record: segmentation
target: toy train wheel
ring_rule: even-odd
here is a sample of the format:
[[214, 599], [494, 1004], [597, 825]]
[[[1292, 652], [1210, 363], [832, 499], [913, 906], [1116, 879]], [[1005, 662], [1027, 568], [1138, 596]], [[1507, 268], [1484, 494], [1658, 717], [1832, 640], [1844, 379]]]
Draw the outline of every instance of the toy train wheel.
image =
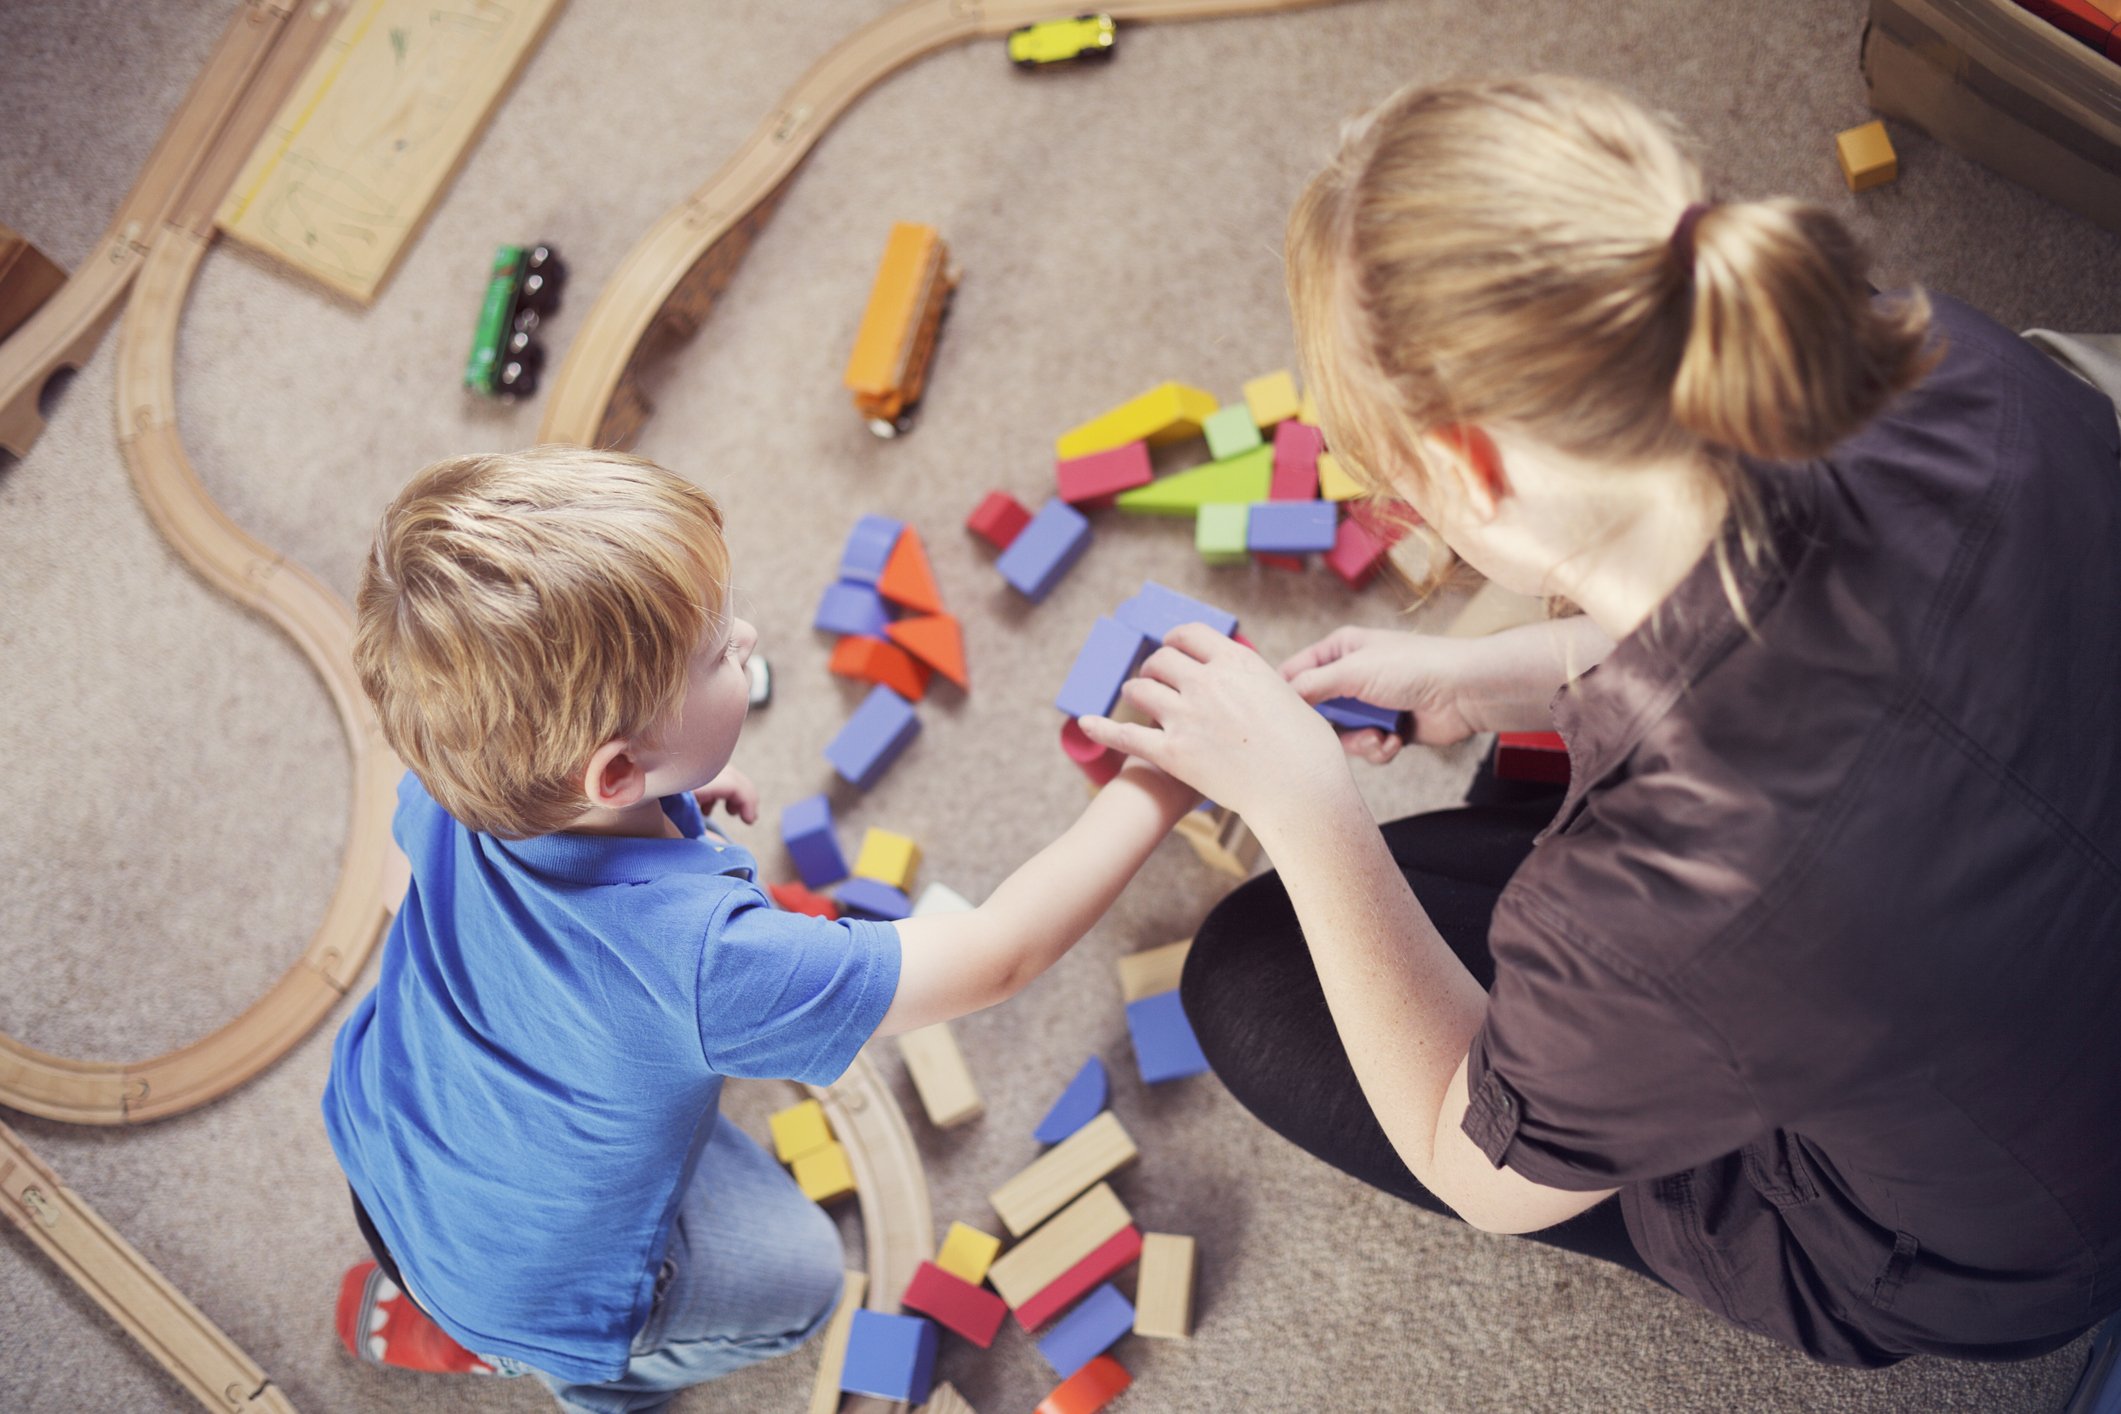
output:
[[515, 331], [527, 333], [535, 331], [541, 323], [541, 316], [538, 310], [518, 308], [513, 314], [512, 327]]
[[517, 300], [517, 310], [528, 310], [543, 314], [552, 312], [558, 307], [559, 285], [544, 271], [532, 270], [525, 274], [520, 284]]
[[898, 419], [870, 418], [867, 422], [868, 429], [876, 436], [883, 439], [893, 439], [910, 429], [912, 424], [910, 416], [902, 415]]
[[495, 387], [498, 392], [511, 398], [529, 396], [535, 392], [544, 363], [544, 350], [534, 342], [526, 345], [520, 352], [504, 358], [495, 376]]

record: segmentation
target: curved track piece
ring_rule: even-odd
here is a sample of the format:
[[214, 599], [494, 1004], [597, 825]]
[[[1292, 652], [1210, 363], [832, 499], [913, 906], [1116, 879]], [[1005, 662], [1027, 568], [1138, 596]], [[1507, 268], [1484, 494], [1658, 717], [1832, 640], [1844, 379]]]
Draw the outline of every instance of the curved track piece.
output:
[[855, 1181], [867, 1248], [868, 1304], [872, 1309], [896, 1313], [901, 1296], [921, 1262], [932, 1256], [935, 1246], [932, 1206], [925, 1170], [904, 1115], [865, 1048], [839, 1080], [829, 1087], [805, 1087], [823, 1105], [833, 1130], [846, 1149]]
[[[853, 33], [812, 66], [721, 169], [681, 204], [660, 218], [622, 261], [604, 286], [551, 385], [538, 440], [596, 446], [630, 446], [650, 410], [640, 386], [640, 368], [660, 347], [694, 332], [771, 211], [787, 179], [833, 122], [868, 89], [918, 56], [978, 37], [999, 35], [1058, 13], [1054, 0], [911, 0]], [[1123, 21], [1179, 20], [1300, 8], [1320, 0], [1106, 0], [1101, 9]]]
[[275, 1414], [294, 1414], [293, 1406], [254, 1362], [38, 1160], [8, 1127], [0, 1123], [0, 1211], [208, 1409], [231, 1411], [271, 1411]]

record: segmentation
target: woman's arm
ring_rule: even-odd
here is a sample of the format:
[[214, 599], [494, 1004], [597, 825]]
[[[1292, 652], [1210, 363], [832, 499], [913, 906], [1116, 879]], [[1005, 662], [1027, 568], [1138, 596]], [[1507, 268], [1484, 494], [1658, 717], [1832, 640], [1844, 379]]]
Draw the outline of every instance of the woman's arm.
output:
[[1090, 804], [1067, 831], [1010, 876], [972, 912], [924, 916], [898, 922], [902, 966], [897, 990], [877, 1034], [894, 1035], [991, 1006], [1015, 994], [1046, 970], [1106, 912], [1156, 846], [1199, 798], [1192, 790], [1154, 767], [1131, 762]]

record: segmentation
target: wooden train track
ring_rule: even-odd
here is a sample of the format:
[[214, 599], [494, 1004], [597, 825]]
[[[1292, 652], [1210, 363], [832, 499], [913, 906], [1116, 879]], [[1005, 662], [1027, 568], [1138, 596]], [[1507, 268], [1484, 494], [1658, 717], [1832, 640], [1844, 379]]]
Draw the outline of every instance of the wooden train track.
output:
[[[827, 129], [867, 90], [914, 59], [950, 46], [1075, 11], [1052, 0], [911, 0], [851, 34], [810, 68], [724, 165], [704, 185], [659, 219], [626, 255], [600, 293], [550, 385], [538, 440], [596, 446], [630, 446], [651, 409], [643, 385], [644, 366], [667, 347], [692, 336], [772, 210], [788, 179]], [[1095, 7], [1122, 21], [1170, 21], [1269, 12], [1315, 5], [1321, 0], [1107, 0]]]

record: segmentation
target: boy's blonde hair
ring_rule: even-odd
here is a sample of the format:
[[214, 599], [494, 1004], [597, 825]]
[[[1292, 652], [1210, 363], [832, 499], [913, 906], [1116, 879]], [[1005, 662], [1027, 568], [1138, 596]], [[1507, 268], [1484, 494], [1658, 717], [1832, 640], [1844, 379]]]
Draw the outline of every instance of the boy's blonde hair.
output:
[[1884, 310], [1871, 303], [1865, 252], [1841, 220], [1821, 205], [1782, 199], [1709, 205], [1692, 227], [1692, 259], [1674, 233], [1690, 205], [1707, 201], [1702, 175], [1670, 124], [1602, 85], [1554, 76], [1408, 87], [1348, 127], [1338, 154], [1305, 190], [1288, 224], [1287, 277], [1302, 363], [1336, 452], [1369, 490], [1390, 494], [1392, 475], [1427, 476], [1421, 433], [1463, 424], [1515, 427], [1566, 453], [1623, 471], [1630, 463], [1692, 456], [1726, 485], [1750, 555], [1761, 543], [1758, 504], [1733, 452], [1776, 461], [1818, 456], [1927, 371], [1928, 303], [1920, 291]]
[[615, 738], [638, 737], [666, 721], [682, 702], [690, 661], [709, 630], [723, 623], [730, 562], [714, 500], [681, 477], [637, 456], [565, 446], [540, 446], [513, 453], [458, 456], [435, 463], [415, 476], [384, 513], [358, 592], [354, 662], [388, 740], [444, 808], [467, 827], [511, 839], [561, 830], [589, 808], [581, 776], [596, 749]]

